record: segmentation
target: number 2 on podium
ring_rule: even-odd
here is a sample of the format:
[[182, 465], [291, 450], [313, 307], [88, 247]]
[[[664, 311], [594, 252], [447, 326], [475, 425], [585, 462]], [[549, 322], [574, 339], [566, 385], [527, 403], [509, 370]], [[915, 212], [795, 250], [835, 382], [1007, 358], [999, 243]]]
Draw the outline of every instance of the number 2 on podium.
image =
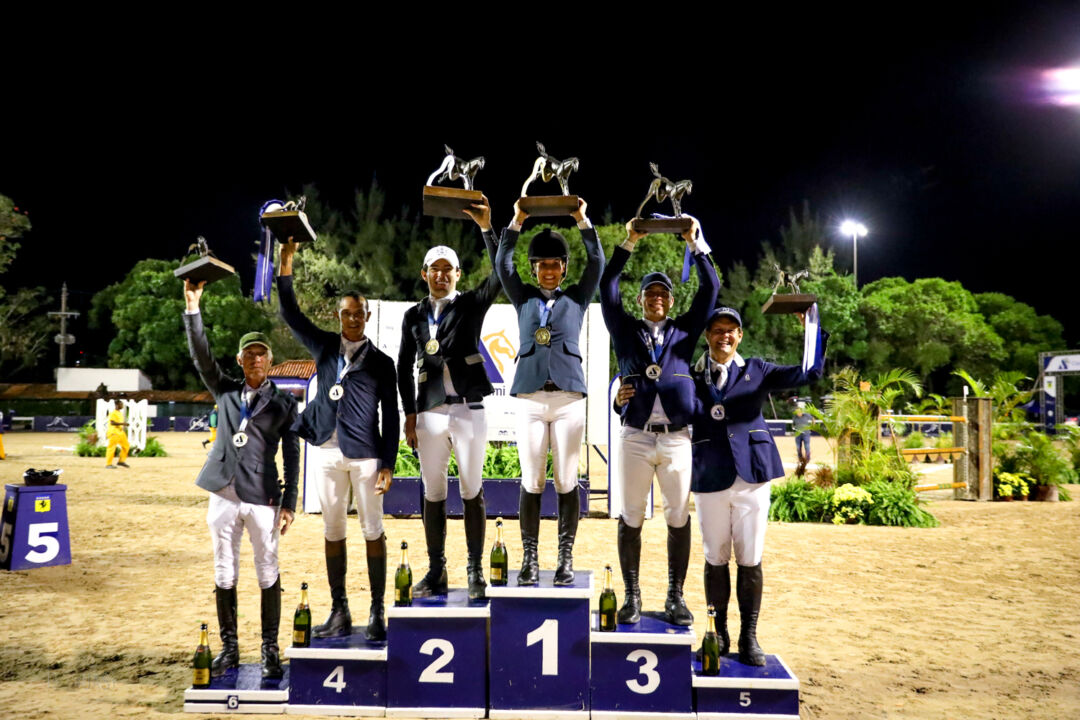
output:
[[559, 623], [557, 619], [548, 619], [526, 636], [527, 648], [539, 642], [541, 646], [542, 653], [541, 674], [545, 676], [558, 676], [558, 631]]

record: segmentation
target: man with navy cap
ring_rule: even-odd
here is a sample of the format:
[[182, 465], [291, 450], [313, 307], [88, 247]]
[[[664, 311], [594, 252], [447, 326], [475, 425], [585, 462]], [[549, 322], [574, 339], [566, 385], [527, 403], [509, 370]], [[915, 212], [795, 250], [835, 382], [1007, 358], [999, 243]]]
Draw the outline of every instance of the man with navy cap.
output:
[[622, 382], [614, 402], [622, 421], [620, 475], [615, 479], [621, 486], [623, 502], [618, 525], [618, 549], [625, 590], [624, 603], [617, 616], [620, 623], [636, 623], [640, 618], [641, 602], [639, 578], [642, 527], [645, 517], [646, 501], [655, 475], [660, 484], [667, 527], [668, 589], [664, 612], [669, 622], [688, 627], [694, 618], [685, 604], [682, 591], [690, 555], [689, 499], [691, 459], [690, 425], [695, 390], [689, 373], [693, 353], [718, 292], [719, 282], [696, 218], [683, 236], [693, 255], [700, 283], [688, 312], [676, 318], [668, 315], [674, 303], [671, 280], [662, 272], [650, 272], [642, 278], [637, 299], [644, 316], [639, 321], [624, 309], [619, 289], [619, 276], [638, 241], [644, 236], [627, 223], [627, 240], [614, 250], [600, 283], [601, 308], [614, 345]]
[[371, 600], [366, 636], [374, 641], [386, 639], [384, 598], [386, 579], [386, 540], [383, 527], [383, 495], [390, 487], [396, 462], [399, 428], [395, 367], [391, 358], [376, 347], [364, 333], [371, 315], [366, 298], [354, 292], [345, 293], [340, 299], [337, 312], [341, 332], [322, 330], [303, 314], [298, 305], [293, 284], [293, 260], [298, 243], [291, 241], [281, 244], [281, 266], [278, 287], [282, 318], [315, 360], [318, 378], [316, 396], [309, 400], [296, 425], [299, 435], [315, 448], [316, 485], [324, 524], [324, 552], [332, 602], [331, 612], [326, 622], [311, 629], [314, 636], [322, 638], [351, 634], [352, 620], [346, 593], [347, 559], [346, 544], [349, 489], [351, 485], [365, 545]]
[[[456, 287], [462, 273], [456, 251], [446, 246], [435, 246], [426, 253], [420, 273], [429, 288], [429, 295], [404, 313], [402, 335], [397, 363], [399, 391], [405, 415], [405, 437], [410, 446], [418, 450], [424, 489], [423, 519], [429, 564], [427, 573], [413, 588], [414, 598], [448, 593], [445, 547], [449, 457], [452, 448], [458, 465], [468, 555], [467, 570], [469, 598], [484, 598], [486, 584], [482, 573], [486, 516], [482, 479], [487, 439], [487, 423], [483, 399], [493, 391], [479, 347], [483, 319], [502, 287], [494, 272], [474, 290], [459, 292]], [[464, 212], [479, 225], [488, 254], [494, 265], [496, 241], [490, 222], [490, 207], [486, 197]], [[417, 369], [417, 385], [413, 377], [414, 365]]]
[[558, 231], [542, 230], [529, 241], [528, 257], [537, 285], [525, 285], [514, 266], [514, 251], [527, 213], [515, 202], [515, 217], [501, 237], [495, 269], [518, 314], [520, 348], [511, 393], [518, 399], [516, 435], [522, 474], [519, 502], [519, 519], [523, 549], [519, 586], [539, 583], [538, 544], [541, 496], [546, 482], [546, 457], [551, 448], [558, 501], [559, 550], [554, 585], [571, 585], [574, 580], [572, 557], [580, 510], [577, 479], [580, 451], [584, 435], [587, 393], [579, 341], [584, 315], [599, 283], [605, 258], [596, 232], [585, 213], [587, 203], [580, 198], [578, 208], [571, 213], [580, 230], [587, 257], [586, 267], [578, 284], [563, 289], [569, 253], [565, 238]]
[[[826, 332], [818, 341], [806, 343], [810, 350], [802, 365], [780, 366], [758, 358], [744, 358], [736, 351], [743, 337], [741, 315], [731, 307], [720, 307], [711, 312], [705, 331], [710, 353], [703, 355], [693, 369], [696, 395], [693, 425], [693, 469], [692, 484], [706, 562], [704, 576], [706, 601], [715, 607], [717, 631], [721, 640], [721, 654], [728, 653], [729, 639], [726, 620], [730, 591], [729, 560], [733, 551], [738, 568], [736, 594], [742, 621], [738, 645], [740, 662], [751, 665], [765, 665], [765, 656], [755, 636], [763, 585], [761, 564], [770, 496], [770, 480], [785, 476], [779, 453], [761, 411], [770, 391], [800, 387], [822, 377]], [[813, 318], [810, 329], [816, 331], [816, 305], [808, 312]]]
[[[195, 483], [210, 493], [207, 520], [213, 544], [216, 604], [222, 649], [212, 663], [212, 674], [217, 676], [239, 665], [237, 630], [237, 584], [242, 533], [247, 529], [254, 554], [254, 565], [261, 593], [262, 676], [270, 680], [283, 676], [278, 644], [281, 602], [278, 556], [279, 535], [285, 534], [293, 521], [298, 492], [299, 440], [292, 427], [297, 415], [296, 399], [276, 387], [267, 377], [273, 358], [268, 338], [261, 332], [246, 333], [240, 340], [236, 360], [243, 372], [243, 381], [228, 376], [214, 358], [204, 328], [199, 305], [205, 282], [195, 284], [185, 279], [185, 326], [190, 354], [200, 376], [220, 410], [220, 431]], [[280, 442], [285, 482], [280, 486], [275, 459]]]

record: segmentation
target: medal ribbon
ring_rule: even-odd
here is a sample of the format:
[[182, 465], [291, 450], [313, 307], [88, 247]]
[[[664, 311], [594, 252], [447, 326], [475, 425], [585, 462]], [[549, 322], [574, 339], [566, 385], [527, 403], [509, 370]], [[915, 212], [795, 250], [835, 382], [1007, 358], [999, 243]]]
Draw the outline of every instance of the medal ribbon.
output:
[[658, 337], [654, 337], [651, 333], [647, 333], [647, 338], [649, 353], [654, 364], [658, 364], [660, 355], [662, 354], [664, 346], [664, 332], [662, 332]]
[[804, 334], [804, 350], [802, 368], [805, 373], [822, 362], [823, 358], [823, 347], [818, 306], [816, 302], [807, 310]]
[[439, 325], [445, 316], [445, 312], [441, 312], [438, 319], [435, 318], [430, 309], [429, 309], [427, 314], [429, 325], [429, 334], [431, 338], [435, 338]]
[[545, 302], [538, 298], [537, 301], [540, 305], [540, 328], [545, 328], [548, 324], [553, 306], [561, 296], [561, 294], [557, 294], [558, 290], [553, 296]]
[[[252, 413], [251, 407], [248, 403], [243, 401], [243, 397], [241, 397], [241, 420], [238, 426], [237, 433], [244, 432], [249, 421]], [[251, 404], [253, 404], [259, 392], [257, 391], [251, 393]]]
[[346, 364], [344, 355], [339, 355], [338, 362], [338, 370], [337, 385], [341, 383], [346, 374], [362, 360], [372, 340], [368, 339], [361, 348], [356, 351], [350, 359], [348, 364]]

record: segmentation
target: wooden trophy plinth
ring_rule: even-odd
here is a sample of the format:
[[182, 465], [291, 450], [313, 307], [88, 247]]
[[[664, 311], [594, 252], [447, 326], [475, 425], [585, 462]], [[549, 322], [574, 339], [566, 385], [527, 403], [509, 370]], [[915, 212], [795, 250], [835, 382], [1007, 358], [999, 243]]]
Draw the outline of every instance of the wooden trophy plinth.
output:
[[692, 220], [688, 217], [672, 217], [670, 218], [634, 218], [632, 226], [635, 232], [650, 234], [670, 233], [680, 235], [689, 230], [692, 226]]
[[424, 187], [423, 192], [422, 211], [425, 216], [442, 217], [463, 220], [470, 219], [463, 210], [470, 209], [473, 204], [482, 204], [483, 199], [482, 191], [429, 185]]
[[316, 238], [316, 233], [312, 228], [305, 213], [297, 210], [290, 211], [273, 211], [264, 213], [260, 219], [263, 225], [270, 230], [277, 240], [283, 243], [288, 242], [290, 238], [297, 242], [313, 242]]
[[762, 305], [762, 312], [765, 314], [788, 314], [804, 312], [810, 308], [817, 300], [816, 295], [808, 294], [774, 294]]
[[554, 196], [527, 196], [519, 198], [518, 205], [523, 210], [531, 217], [551, 217], [566, 216], [577, 210], [579, 203], [579, 198], [575, 195], [558, 195]]
[[210, 283], [234, 275], [236, 270], [231, 265], [210, 256], [204, 256], [175, 270], [174, 276], [181, 279], [189, 280], [195, 284], [202, 282]]

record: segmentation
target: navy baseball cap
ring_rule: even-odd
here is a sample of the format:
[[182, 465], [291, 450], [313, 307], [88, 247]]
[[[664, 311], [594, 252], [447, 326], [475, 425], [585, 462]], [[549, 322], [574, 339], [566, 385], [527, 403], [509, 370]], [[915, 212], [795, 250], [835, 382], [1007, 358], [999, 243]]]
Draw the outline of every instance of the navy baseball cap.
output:
[[730, 307], [722, 306], [714, 309], [709, 316], [706, 327], [710, 327], [715, 320], [722, 317], [726, 317], [734, 320], [738, 327], [742, 328], [742, 322], [741, 317], [738, 311]]
[[644, 291], [649, 286], [653, 284], [662, 284], [668, 291], [672, 290], [673, 286], [672, 282], [668, 276], [662, 272], [652, 272], [647, 274], [642, 278], [640, 286], [640, 291]]

